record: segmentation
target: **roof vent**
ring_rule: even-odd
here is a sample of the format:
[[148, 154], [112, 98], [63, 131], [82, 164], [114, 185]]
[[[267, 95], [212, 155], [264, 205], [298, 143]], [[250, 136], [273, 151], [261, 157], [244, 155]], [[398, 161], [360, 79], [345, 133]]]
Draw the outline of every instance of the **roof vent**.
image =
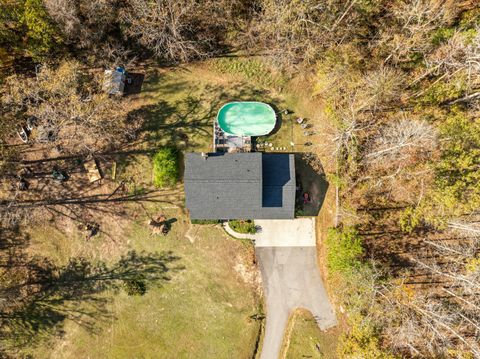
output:
[[202, 152], [201, 155], [205, 160], [208, 158], [208, 153], [204, 152]]

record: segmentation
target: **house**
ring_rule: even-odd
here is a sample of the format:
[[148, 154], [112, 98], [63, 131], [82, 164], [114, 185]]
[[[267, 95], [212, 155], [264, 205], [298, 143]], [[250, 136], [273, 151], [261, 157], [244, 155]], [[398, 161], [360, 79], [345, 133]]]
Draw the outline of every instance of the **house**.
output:
[[184, 178], [186, 198], [186, 205], [193, 220], [220, 219], [224, 220], [233, 219], [293, 219], [295, 214], [295, 195], [296, 191], [294, 154], [240, 153], [187, 153], [185, 160], [185, 173]]

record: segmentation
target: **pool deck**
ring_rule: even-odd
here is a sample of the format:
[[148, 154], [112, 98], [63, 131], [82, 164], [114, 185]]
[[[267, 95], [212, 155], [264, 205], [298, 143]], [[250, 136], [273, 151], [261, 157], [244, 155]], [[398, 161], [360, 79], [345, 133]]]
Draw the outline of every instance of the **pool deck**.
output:
[[242, 152], [250, 152], [252, 148], [252, 141], [250, 136], [238, 136], [225, 133], [219, 126], [217, 121], [215, 121], [213, 127], [213, 148], [214, 152], [220, 151], [223, 152], [241, 151]]

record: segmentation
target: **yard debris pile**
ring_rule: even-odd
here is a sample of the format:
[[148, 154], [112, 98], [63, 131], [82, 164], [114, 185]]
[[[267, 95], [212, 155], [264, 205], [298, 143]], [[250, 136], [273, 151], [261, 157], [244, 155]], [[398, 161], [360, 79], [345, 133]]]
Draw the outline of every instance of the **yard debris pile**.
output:
[[91, 183], [101, 179], [102, 177], [97, 163], [95, 159], [90, 159], [92, 160], [87, 161], [84, 163], [84, 167], [87, 172], [87, 174], [88, 178]]
[[87, 240], [93, 237], [99, 233], [100, 231], [100, 226], [98, 223], [94, 222], [90, 222], [83, 225], [79, 228], [82, 229], [85, 233], [85, 237]]
[[160, 234], [164, 235], [168, 234], [168, 233], [170, 229], [170, 224], [167, 220], [166, 216], [163, 214], [161, 214], [156, 217], [156, 219], [152, 219], [148, 222], [151, 232], [152, 235], [156, 235]]

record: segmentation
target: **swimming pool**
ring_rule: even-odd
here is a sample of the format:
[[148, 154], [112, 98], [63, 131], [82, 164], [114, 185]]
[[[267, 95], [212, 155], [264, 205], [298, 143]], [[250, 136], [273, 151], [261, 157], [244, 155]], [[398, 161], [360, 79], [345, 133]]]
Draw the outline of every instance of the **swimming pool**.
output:
[[219, 111], [217, 117], [217, 121], [221, 129], [228, 134], [243, 136], [260, 136], [269, 134], [274, 129], [276, 122], [276, 113], [270, 105], [260, 102], [231, 102], [224, 105]]

